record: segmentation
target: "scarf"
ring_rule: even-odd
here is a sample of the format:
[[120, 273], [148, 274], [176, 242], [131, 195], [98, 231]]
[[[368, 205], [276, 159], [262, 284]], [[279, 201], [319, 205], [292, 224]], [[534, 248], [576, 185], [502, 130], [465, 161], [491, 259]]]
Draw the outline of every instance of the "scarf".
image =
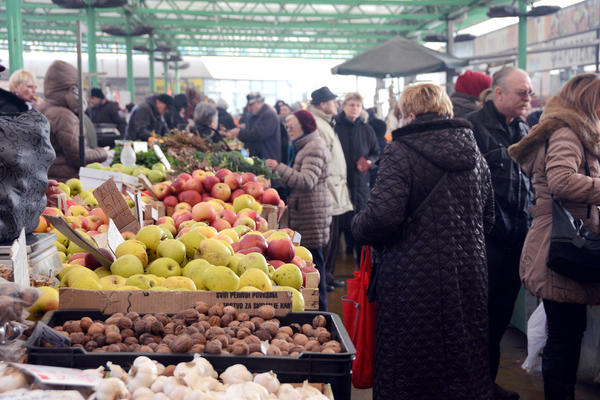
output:
[[296, 143], [305, 136], [307, 134], [303, 134], [303, 135], [296, 139], [291, 142], [288, 148], [288, 160], [287, 165], [291, 167], [293, 166], [297, 152]]

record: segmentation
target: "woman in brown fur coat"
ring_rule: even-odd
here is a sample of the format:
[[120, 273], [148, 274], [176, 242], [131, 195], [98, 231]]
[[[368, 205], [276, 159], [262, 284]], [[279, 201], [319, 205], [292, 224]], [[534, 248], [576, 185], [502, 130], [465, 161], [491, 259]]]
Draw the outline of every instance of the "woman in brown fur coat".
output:
[[[586, 304], [600, 304], [600, 284], [578, 282], [554, 272], [546, 266], [552, 228], [552, 195], [561, 200], [563, 205], [571, 212], [574, 218], [583, 220], [585, 227], [591, 231], [600, 232], [598, 205], [600, 205], [600, 121], [599, 117], [600, 97], [600, 76], [595, 74], [583, 74], [572, 78], [548, 104], [541, 117], [540, 121], [524, 139], [509, 148], [509, 152], [532, 180], [535, 191], [535, 202], [530, 211], [533, 220], [522, 251], [520, 267], [520, 277], [525, 287], [535, 296], [542, 297], [548, 324], [548, 338], [543, 353], [542, 367], [546, 399], [574, 399], [574, 390], [582, 337], [586, 327]], [[586, 158], [589, 166], [590, 176], [586, 176], [585, 165]]]

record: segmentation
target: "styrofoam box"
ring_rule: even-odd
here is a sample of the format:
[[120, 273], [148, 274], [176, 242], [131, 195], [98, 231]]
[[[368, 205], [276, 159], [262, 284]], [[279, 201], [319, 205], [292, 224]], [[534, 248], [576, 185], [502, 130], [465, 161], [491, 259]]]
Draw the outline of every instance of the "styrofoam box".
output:
[[134, 186], [138, 186], [138, 179], [139, 178], [118, 172], [108, 171], [97, 169], [81, 167], [79, 171], [79, 176], [82, 183], [83, 190], [93, 190], [109, 179], [113, 178], [119, 190], [122, 190], [123, 183]]

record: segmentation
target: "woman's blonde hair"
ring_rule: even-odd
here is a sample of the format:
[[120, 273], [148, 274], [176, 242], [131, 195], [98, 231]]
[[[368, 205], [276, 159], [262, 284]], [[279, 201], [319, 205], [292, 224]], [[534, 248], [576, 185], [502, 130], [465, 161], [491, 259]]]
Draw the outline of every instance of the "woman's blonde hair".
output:
[[344, 98], [342, 106], [345, 106], [348, 102], [353, 100], [356, 101], [361, 102], [359, 103], [363, 104], [363, 97], [357, 92], [353, 92], [351, 93], [347, 93]]
[[9, 83], [9, 91], [14, 92], [18, 86], [31, 83], [36, 84], [36, 77], [30, 72], [22, 69], [16, 71], [10, 76]]
[[594, 121], [599, 122], [598, 112], [600, 108], [600, 75], [593, 73], [583, 73], [572, 78], [565, 84], [557, 95], [560, 99], [561, 103], [576, 110], [585, 115]]
[[453, 106], [448, 96], [442, 88], [434, 84], [417, 84], [406, 88], [403, 92], [400, 99], [400, 109], [403, 116], [406, 117], [412, 113], [416, 116], [428, 113], [435, 113], [441, 116], [453, 117]]

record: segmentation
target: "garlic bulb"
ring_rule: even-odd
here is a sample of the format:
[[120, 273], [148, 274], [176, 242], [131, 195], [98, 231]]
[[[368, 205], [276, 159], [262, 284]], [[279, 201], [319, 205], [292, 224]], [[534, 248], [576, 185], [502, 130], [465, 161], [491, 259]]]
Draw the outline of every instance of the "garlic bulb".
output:
[[194, 390], [192, 391], [187, 393], [184, 399], [185, 400], [215, 400], [215, 397], [209, 392], [208, 392], [201, 390]]
[[292, 385], [288, 384], [281, 384], [279, 389], [278, 392], [278, 398], [281, 400], [302, 400], [303, 398], [301, 395]]
[[158, 376], [156, 380], [152, 384], [150, 388], [155, 393], [163, 392], [163, 386], [168, 377], [164, 376]]
[[198, 377], [190, 382], [184, 379], [184, 380], [188, 386], [195, 390], [200, 390], [208, 392], [213, 391], [225, 391], [224, 385], [216, 379], [211, 377]]
[[155, 363], [147, 357], [142, 356], [136, 358], [129, 372], [129, 377], [127, 386], [129, 390], [133, 392], [140, 387], [144, 387], [149, 388], [158, 377], [158, 370]]
[[146, 387], [140, 387], [133, 392], [132, 397], [133, 400], [153, 400], [154, 396], [154, 392], [148, 388]]
[[275, 373], [273, 371], [269, 371], [261, 374], [257, 374], [254, 378], [254, 382], [266, 388], [269, 393], [275, 393], [279, 390], [280, 384]]
[[112, 377], [117, 378], [125, 382], [127, 381], [128, 376], [126, 371], [120, 366], [109, 361], [107, 364], [108, 368], [107, 377]]
[[224, 384], [229, 385], [238, 383], [251, 382], [253, 378], [252, 374], [250, 373], [244, 365], [240, 364], [236, 364], [229, 367], [220, 375], [220, 377]]
[[166, 394], [162, 393], [155, 393], [153, 400], [170, 400], [170, 399]]
[[95, 400], [109, 400], [126, 399], [129, 394], [127, 389], [124, 383], [120, 379], [112, 377], [114, 378], [110, 378], [104, 379], [96, 386], [95, 391]]
[[243, 383], [236, 383], [228, 386], [226, 394], [228, 398], [236, 399], [253, 400], [269, 400], [269, 394], [265, 388], [260, 385], [256, 384], [252, 382], [245, 382]]
[[182, 386], [186, 387], [185, 386], [185, 382], [173, 376], [169, 377], [167, 377], [163, 384], [163, 392], [169, 395], [179, 387]]
[[192, 390], [184, 385], [179, 385], [171, 391], [170, 392], [166, 392], [170, 399], [173, 400], [184, 400], [186, 396]]
[[318, 389], [308, 383], [308, 381], [304, 381], [302, 387], [296, 390], [301, 394], [301, 395], [303, 399], [312, 400], [327, 400], [327, 397], [322, 394]]
[[0, 393], [27, 387], [29, 385], [25, 375], [22, 372], [15, 368], [10, 366], [6, 366], [2, 371], [2, 376], [0, 376]]

